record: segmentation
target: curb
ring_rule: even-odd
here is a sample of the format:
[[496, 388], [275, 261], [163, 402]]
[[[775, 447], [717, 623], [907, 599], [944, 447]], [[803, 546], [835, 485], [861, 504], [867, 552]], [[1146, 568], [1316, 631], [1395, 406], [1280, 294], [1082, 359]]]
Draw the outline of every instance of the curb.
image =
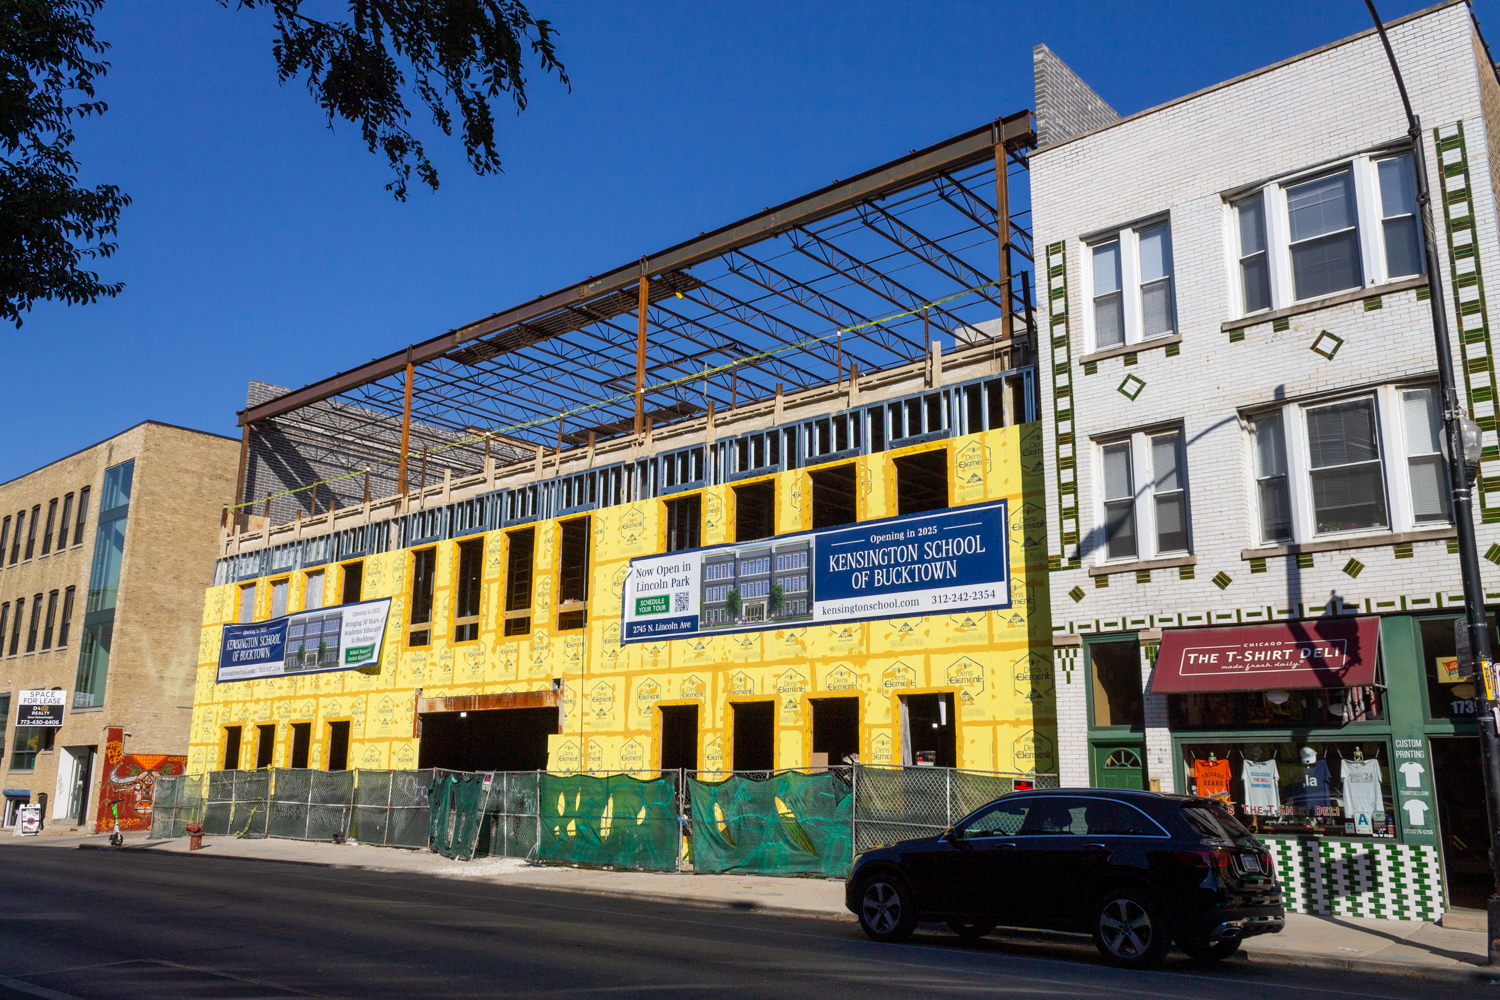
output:
[[[1253, 964], [1317, 968], [1343, 972], [1389, 975], [1459, 983], [1500, 984], [1500, 967], [1492, 971], [1486, 966], [1436, 966], [1373, 958], [1346, 958], [1309, 954], [1280, 954], [1259, 950], [1243, 951], [1229, 961]], [[829, 920], [852, 923], [857, 919], [852, 914], [730, 900], [711, 900], [700, 897], [657, 893], [633, 893], [601, 888], [467, 880], [469, 884], [481, 884], [620, 899], [655, 902], [703, 909]], [[150, 853], [168, 857], [195, 857], [226, 861], [272, 863], [337, 870], [352, 870], [446, 878], [440, 874], [361, 864], [348, 864], [198, 852], [154, 851], [151, 846], [166, 841], [149, 841], [117, 848], [104, 844], [77, 844], [77, 850], [129, 853]], [[1049, 942], [1044, 938], [1001, 933], [1001, 937], [1031, 944], [1063, 943]]]

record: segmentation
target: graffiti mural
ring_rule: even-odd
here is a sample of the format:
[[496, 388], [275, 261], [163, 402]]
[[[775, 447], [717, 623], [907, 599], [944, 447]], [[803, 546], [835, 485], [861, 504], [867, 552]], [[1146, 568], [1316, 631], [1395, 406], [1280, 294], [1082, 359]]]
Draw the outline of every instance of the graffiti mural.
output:
[[123, 752], [123, 729], [112, 728], [107, 731], [104, 775], [100, 791], [96, 825], [99, 831], [113, 830], [117, 814], [120, 831], [143, 831], [150, 829], [155, 783], [159, 777], [185, 774], [187, 757], [181, 755], [127, 754]]

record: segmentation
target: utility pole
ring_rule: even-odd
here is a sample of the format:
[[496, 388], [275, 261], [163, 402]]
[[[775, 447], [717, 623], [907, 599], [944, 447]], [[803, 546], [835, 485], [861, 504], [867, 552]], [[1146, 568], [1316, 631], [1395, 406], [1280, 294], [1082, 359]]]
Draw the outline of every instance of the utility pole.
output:
[[[1441, 285], [1434, 224], [1425, 161], [1425, 145], [1419, 119], [1413, 111], [1392, 47], [1372, 0], [1365, 1], [1392, 68], [1409, 126], [1436, 350], [1443, 403], [1444, 431], [1465, 601], [1465, 619], [1481, 703], [1477, 718], [1489, 831], [1489, 858], [1495, 887], [1488, 899], [1488, 960], [1491, 965], [1500, 964], [1500, 709], [1497, 705], [1497, 688], [1472, 511], [1472, 485], [1477, 475], [1482, 442], [1479, 428], [1468, 416], [1459, 399], [1454, 376], [1445, 302]], [[1459, 642], [1460, 658], [1465, 644]]]

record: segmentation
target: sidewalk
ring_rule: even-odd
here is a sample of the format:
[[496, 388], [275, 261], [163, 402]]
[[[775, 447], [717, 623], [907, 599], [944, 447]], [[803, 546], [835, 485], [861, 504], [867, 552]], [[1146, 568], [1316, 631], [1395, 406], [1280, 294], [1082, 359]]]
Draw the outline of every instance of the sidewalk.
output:
[[[533, 864], [517, 859], [486, 858], [460, 863], [426, 851], [270, 839], [252, 840], [210, 836], [193, 859], [234, 858], [305, 864], [342, 869], [413, 873], [445, 878], [594, 894], [656, 899], [683, 904], [852, 921], [843, 904], [843, 882], [830, 879], [598, 870]], [[1500, 984], [1500, 970], [1483, 967], [1485, 934], [1416, 922], [1289, 914], [1283, 933], [1252, 938], [1241, 949], [1246, 961]], [[59, 836], [30, 840], [37, 847], [109, 849], [106, 837]], [[125, 851], [188, 854], [186, 838], [151, 842], [139, 837], [127, 840]]]

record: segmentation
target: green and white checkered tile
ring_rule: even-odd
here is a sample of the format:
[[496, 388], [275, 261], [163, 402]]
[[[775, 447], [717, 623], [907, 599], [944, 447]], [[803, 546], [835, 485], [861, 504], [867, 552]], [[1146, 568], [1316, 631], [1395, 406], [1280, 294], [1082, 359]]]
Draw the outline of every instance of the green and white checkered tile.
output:
[[1275, 860], [1288, 912], [1409, 920], [1434, 921], [1443, 913], [1441, 877], [1437, 849], [1431, 846], [1263, 838]]

